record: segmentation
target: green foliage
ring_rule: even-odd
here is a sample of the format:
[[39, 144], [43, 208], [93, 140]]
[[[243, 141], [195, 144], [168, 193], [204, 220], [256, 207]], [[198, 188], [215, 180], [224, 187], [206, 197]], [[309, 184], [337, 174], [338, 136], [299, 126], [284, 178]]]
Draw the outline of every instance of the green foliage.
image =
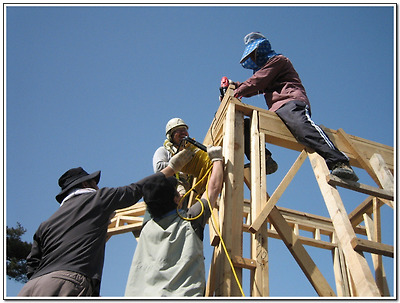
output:
[[7, 235], [6, 244], [6, 251], [7, 267], [6, 272], [7, 276], [11, 279], [15, 279], [16, 281], [25, 283], [28, 280], [27, 275], [27, 271], [26, 258], [30, 252], [32, 244], [21, 240], [21, 237], [26, 231], [18, 221], [16, 228], [9, 228], [7, 225], [6, 231]]

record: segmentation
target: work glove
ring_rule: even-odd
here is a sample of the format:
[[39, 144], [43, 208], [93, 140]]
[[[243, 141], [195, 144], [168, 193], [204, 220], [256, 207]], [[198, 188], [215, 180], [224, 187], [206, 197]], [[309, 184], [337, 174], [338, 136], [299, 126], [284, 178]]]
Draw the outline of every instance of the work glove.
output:
[[189, 149], [185, 149], [185, 150], [179, 152], [172, 157], [169, 162], [168, 166], [169, 166], [176, 172], [181, 171], [182, 168], [193, 158], [195, 153], [193, 150]]
[[208, 146], [207, 148], [207, 152], [209, 157], [212, 162], [217, 161], [221, 161], [223, 160], [222, 151], [222, 147], [220, 146]]

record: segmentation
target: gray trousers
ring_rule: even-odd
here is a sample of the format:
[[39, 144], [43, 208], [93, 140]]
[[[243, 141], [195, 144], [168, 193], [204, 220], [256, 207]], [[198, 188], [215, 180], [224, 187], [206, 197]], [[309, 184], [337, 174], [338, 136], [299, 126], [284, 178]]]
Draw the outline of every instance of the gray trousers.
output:
[[28, 281], [21, 290], [18, 295], [18, 297], [52, 297], [56, 296], [65, 297], [69, 296], [73, 297], [86, 296], [92, 296], [92, 287], [90, 281], [90, 279], [81, 274], [67, 271], [55, 271]]

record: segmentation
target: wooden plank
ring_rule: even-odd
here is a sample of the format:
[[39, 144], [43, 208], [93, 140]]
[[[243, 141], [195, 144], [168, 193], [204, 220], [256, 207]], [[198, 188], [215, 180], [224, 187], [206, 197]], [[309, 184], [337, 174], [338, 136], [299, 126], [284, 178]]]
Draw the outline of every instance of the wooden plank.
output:
[[367, 252], [382, 255], [393, 258], [394, 256], [394, 250], [393, 246], [364, 239], [356, 238], [356, 237], [351, 240], [351, 244], [354, 250], [358, 251], [359, 252]]
[[319, 296], [336, 296], [334, 292], [318, 268], [302, 245], [298, 238], [287, 223], [276, 207], [271, 210], [269, 217], [270, 221], [274, 226], [289, 250], [307, 278], [315, 289]]
[[394, 196], [393, 192], [387, 190], [374, 187], [356, 182], [339, 178], [339, 177], [329, 174], [326, 178], [328, 184], [332, 185], [333, 186], [338, 186], [349, 189], [366, 194], [371, 195], [375, 197], [379, 197], [385, 199], [394, 200]]
[[[384, 296], [390, 296], [390, 294], [386, 278], [382, 257], [382, 255], [372, 254], [371, 255], [375, 271], [375, 279], [378, 287], [383, 297]], [[376, 225], [372, 219], [370, 215], [364, 214], [364, 219], [367, 230], [368, 240], [373, 241], [382, 242], [378, 234], [374, 225]]]
[[[310, 238], [303, 236], [297, 236], [301, 244], [313, 247], [329, 250], [331, 250], [338, 246], [337, 245], [337, 244], [330, 242], [321, 240], [317, 240], [312, 238]], [[268, 236], [271, 238], [278, 239], [282, 240], [280, 236], [275, 229], [268, 229]]]
[[[213, 142], [211, 139], [213, 137], [215, 142], [221, 142], [223, 138], [222, 124], [217, 121], [224, 121], [219, 115], [224, 115], [225, 111], [226, 103], [233, 103], [238, 110], [242, 111], [245, 115], [250, 116], [255, 109], [259, 114], [259, 131], [265, 134], [266, 142], [294, 150], [300, 151], [304, 149], [304, 146], [297, 142], [297, 141], [284, 124], [276, 114], [265, 109], [246, 104], [241, 102], [237, 99], [232, 97], [226, 97], [221, 104], [216, 115], [216, 122], [213, 122], [205, 137], [204, 144], [207, 145]], [[363, 155], [364, 159], [369, 161], [375, 152], [381, 155], [389, 170], [393, 173], [394, 169], [394, 151], [393, 147], [369, 140], [348, 134], [345, 134], [357, 152], [357, 156], [354, 151], [349, 149], [348, 143], [344, 141], [336, 130], [330, 129], [320, 125], [338, 149], [345, 153], [349, 157], [351, 165], [362, 168], [363, 167], [357, 158], [358, 155]]]
[[266, 220], [270, 212], [284, 192], [303, 163], [305, 159], [307, 154], [305, 150], [303, 150], [298, 157], [283, 179], [274, 192], [271, 196], [267, 203], [254, 221], [250, 227], [250, 232], [254, 233], [259, 230], [262, 225]]
[[111, 236], [128, 232], [133, 232], [140, 231], [140, 230], [142, 226], [142, 222], [138, 222], [136, 223], [127, 225], [119, 226], [115, 228], [109, 228], [107, 232], [107, 235], [111, 237]]
[[[210, 244], [212, 246], [217, 246], [220, 242], [220, 238], [218, 234], [217, 230], [220, 231], [220, 226], [218, 221], [219, 219], [218, 212], [217, 208], [214, 208], [212, 211], [213, 216], [211, 217], [210, 218], [208, 222], [209, 224]], [[214, 220], [215, 218], [215, 222]]]
[[228, 89], [224, 97], [219, 106], [208, 131], [203, 142], [203, 144], [207, 146], [210, 145], [221, 145], [223, 138], [223, 133], [224, 125], [226, 117], [226, 113], [228, 109], [228, 107], [231, 103], [235, 102], [233, 96], [233, 90]]
[[[384, 159], [388, 166], [393, 172], [394, 168], [394, 151], [393, 147], [359, 137], [353, 135], [347, 134], [348, 139], [357, 151], [358, 154], [363, 155], [364, 158], [369, 161], [374, 153], [380, 153]], [[320, 125], [334, 143], [339, 150], [343, 152], [349, 157], [351, 166], [352, 165], [360, 168], [364, 168], [357, 158], [357, 155], [353, 153], [353, 151], [348, 148], [348, 143], [343, 140], [342, 139], [337, 130], [330, 129]]]
[[214, 249], [212, 254], [210, 267], [209, 268], [209, 272], [207, 280], [206, 288], [205, 293], [205, 297], [212, 297], [214, 293], [215, 289], [215, 285], [217, 284], [217, 275], [214, 273], [218, 271], [217, 270], [216, 266], [217, 266], [216, 258], [215, 249]]
[[[254, 110], [254, 109], [258, 109], [260, 116], [260, 132], [266, 133], [266, 142], [276, 145], [295, 150], [300, 151], [304, 148], [293, 136], [278, 116], [274, 113], [263, 109], [259, 109], [245, 104], [241, 104], [240, 107], [245, 113], [244, 107]], [[356, 149], [358, 153], [364, 155], [365, 159], [369, 160], [375, 152], [381, 154], [389, 169], [393, 172], [394, 168], [394, 151], [393, 147], [372, 141], [362, 138], [347, 134], [350, 141]], [[320, 125], [338, 149], [345, 153], [349, 157], [351, 165], [362, 168], [362, 166], [357, 159], [357, 156], [340, 137], [337, 131], [325, 127]]]
[[372, 200], [373, 202], [373, 197], [369, 196], [360, 204], [349, 214], [349, 219], [353, 227], [357, 226], [359, 224], [364, 221], [363, 215], [364, 213], [369, 214], [373, 213], [373, 207]]
[[375, 153], [371, 158], [369, 162], [377, 177], [382, 185], [383, 188], [389, 191], [393, 191], [394, 189], [394, 180], [393, 175], [390, 171], [383, 158], [380, 154]]
[[309, 156], [310, 160], [316, 179], [318, 183], [333, 224], [335, 228], [335, 232], [337, 236], [338, 242], [343, 250], [346, 260], [347, 266], [352, 274], [357, 294], [361, 296], [370, 297], [379, 297], [380, 295], [379, 291], [376, 285], [368, 264], [363, 255], [356, 252], [354, 250], [350, 243], [351, 239], [356, 238], [355, 233], [349, 219], [337, 189], [326, 182], [326, 178], [329, 174], [329, 171], [323, 158], [316, 153], [310, 153]]
[[299, 228], [302, 230], [308, 231], [314, 233], [317, 228], [321, 234], [331, 236], [334, 230], [331, 219], [322, 216], [311, 214], [282, 207], [277, 207], [280, 212], [284, 217], [289, 224], [294, 223], [298, 224]]
[[363, 154], [361, 154], [355, 145], [351, 140], [349, 136], [345, 133], [343, 129], [339, 128], [337, 132], [342, 141], [346, 146], [352, 153], [358, 162], [361, 166], [371, 177], [376, 183], [376, 184], [382, 188], [380, 181], [377, 177], [369, 162]]
[[[243, 189], [244, 185], [243, 168], [244, 155], [243, 142], [243, 114], [235, 110], [235, 105], [230, 103], [227, 110], [226, 115], [223, 146], [223, 152], [225, 161], [224, 182], [220, 202], [219, 211], [222, 234], [228, 252], [233, 255], [242, 255], [242, 224], [243, 202]], [[217, 258], [222, 263], [218, 273], [220, 284], [216, 286], [216, 294], [219, 296], [242, 296], [231, 269], [229, 262], [224, 258]], [[240, 282], [241, 280], [242, 270], [239, 268], [234, 268], [237, 276]], [[218, 254], [224, 254], [220, 249], [220, 244]]]
[[232, 256], [232, 258], [231, 259], [234, 266], [237, 267], [245, 269], [254, 270], [256, 267], [256, 262], [252, 259], [244, 258], [241, 256]]
[[[258, 126], [258, 116], [257, 111], [253, 111], [250, 130], [251, 164], [251, 209], [251, 220], [257, 217], [263, 206], [267, 198], [266, 191], [266, 177], [265, 154], [265, 143], [264, 136], [259, 133]], [[251, 236], [251, 255], [252, 259], [256, 260], [255, 264], [256, 264], [251, 283], [251, 295], [254, 297], [265, 297], [269, 296], [269, 266], [268, 239], [267, 228], [262, 228], [257, 233]], [[266, 221], [264, 226], [267, 226]]]
[[[333, 258], [334, 272], [336, 288], [338, 297], [349, 297], [350, 295], [349, 283], [347, 273], [343, 252], [339, 246], [337, 246], [333, 251], [332, 249]], [[333, 236], [332, 241], [335, 244], [335, 240]]]

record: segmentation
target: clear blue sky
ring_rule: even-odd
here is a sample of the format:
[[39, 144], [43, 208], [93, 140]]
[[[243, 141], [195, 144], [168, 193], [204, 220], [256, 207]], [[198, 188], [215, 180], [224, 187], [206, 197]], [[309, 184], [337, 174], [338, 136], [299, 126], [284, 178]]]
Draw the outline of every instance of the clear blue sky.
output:
[[[35, 229], [59, 207], [54, 197], [59, 191], [57, 180], [69, 168], [81, 166], [89, 172], [102, 170], [100, 187], [122, 186], [136, 181], [152, 173], [152, 155], [164, 140], [165, 123], [172, 117], [182, 117], [190, 126], [190, 135], [202, 142], [219, 105], [218, 90], [221, 77], [226, 76], [235, 81], [245, 81], [252, 73], [242, 68], [239, 61], [244, 49], [243, 36], [252, 31], [260, 31], [269, 39], [274, 50], [289, 57], [300, 75], [310, 99], [314, 122], [333, 129], [341, 128], [347, 133], [394, 147], [395, 91], [394, 86], [395, 6], [366, 4], [347, 6], [127, 6], [6, 6], [6, 105], [5, 109], [6, 129], [6, 186], [5, 225], [10, 227], [19, 222], [28, 230], [22, 239], [31, 242]], [[270, 239], [270, 296], [275, 297], [318, 297], [282, 242]], [[111, 237], [107, 245], [101, 293], [105, 297], [123, 297], [123, 293], [136, 242], [131, 233]], [[329, 217], [328, 213], [307, 159], [301, 170], [279, 202], [280, 206]], [[296, 159], [298, 153], [270, 145], [270, 149], [279, 165], [278, 173], [268, 176], [268, 190], [270, 195]], [[306, 247], [334, 290], [331, 253]], [[393, 210], [382, 206], [383, 243], [394, 245]], [[347, 211], [351, 211], [366, 198], [340, 189]], [[384, 257], [384, 264], [392, 296], [395, 267], [391, 258]], [[6, 296], [15, 296], [23, 285], [6, 279]], [[266, 108], [262, 95], [241, 101], [260, 107]], [[207, 273], [211, 251], [207, 232], [204, 240]], [[370, 177], [357, 169], [361, 183], [375, 185]], [[248, 273], [244, 270], [244, 288], [248, 296]]]

